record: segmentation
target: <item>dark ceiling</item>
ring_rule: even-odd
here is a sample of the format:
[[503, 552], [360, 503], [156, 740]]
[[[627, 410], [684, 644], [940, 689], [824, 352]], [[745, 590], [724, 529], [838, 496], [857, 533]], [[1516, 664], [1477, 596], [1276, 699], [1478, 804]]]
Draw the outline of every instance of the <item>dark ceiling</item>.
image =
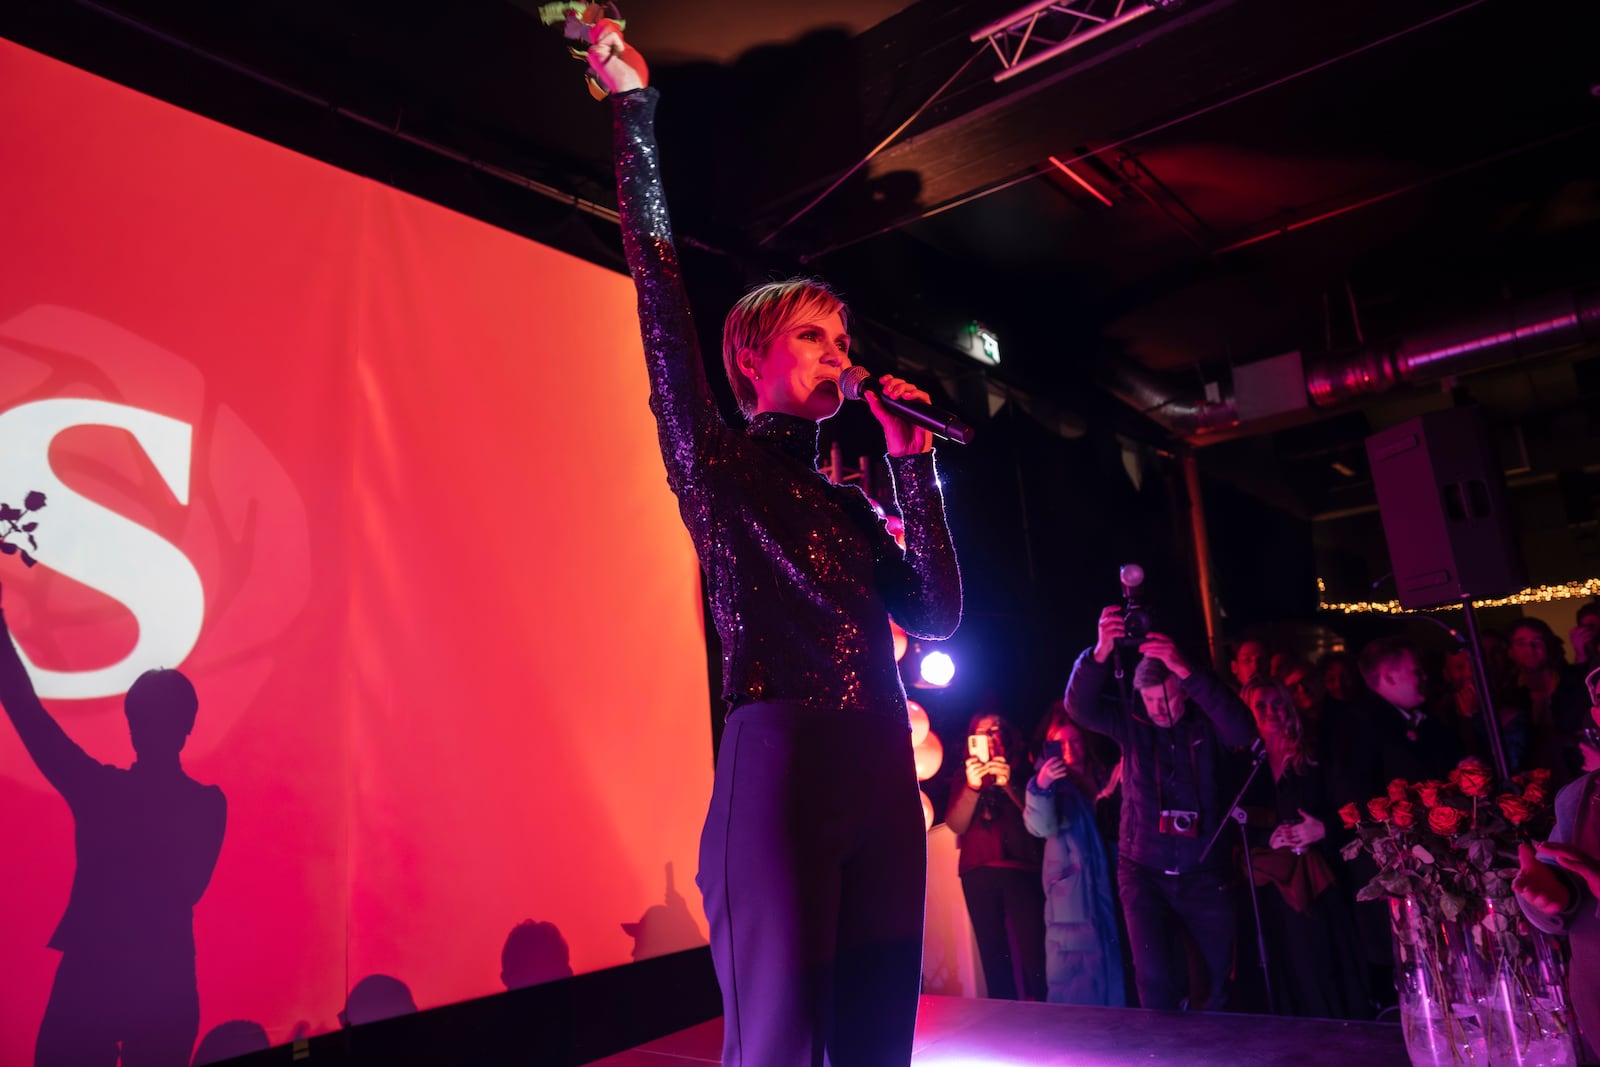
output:
[[[1298, 398], [1262, 413], [1234, 404], [1236, 371], [1292, 351], [1307, 372], [1359, 353], [1382, 353], [1434, 328], [1481, 336], [1483, 314], [1520, 315], [1531, 298], [1563, 293], [1592, 310], [1600, 269], [1600, 3], [1502, 0], [1199, 0], [1167, 4], [1002, 82], [997, 49], [972, 34], [1024, 6], [1023, 0], [844, 0], [722, 5], [630, 0], [629, 39], [651, 59], [670, 196], [682, 242], [729, 286], [802, 269], [840, 284], [860, 315], [880, 326], [878, 362], [914, 367], [980, 422], [1007, 402], [1053, 432], [1075, 435], [1092, 426], [1145, 449], [1201, 448], [1206, 471], [1304, 520], [1372, 509], [1361, 441], [1376, 429], [1431, 408], [1476, 399], [1519, 456], [1512, 473], [1589, 477], [1600, 471], [1596, 314], [1548, 342], [1503, 349], [1374, 394], [1312, 402], [1296, 371], [1287, 379]], [[179, 104], [600, 261], [618, 263], [606, 115], [532, 0], [423, 4], [298, 0], [261, 4], [61, 1], [4, 6], [0, 33]], [[1093, 25], [1061, 4], [1042, 8], [1025, 56]], [[1003, 362], [984, 369], [956, 351], [974, 319], [998, 333]], [[1078, 0], [1070, 7], [1101, 20], [1140, 8], [1107, 0]]]

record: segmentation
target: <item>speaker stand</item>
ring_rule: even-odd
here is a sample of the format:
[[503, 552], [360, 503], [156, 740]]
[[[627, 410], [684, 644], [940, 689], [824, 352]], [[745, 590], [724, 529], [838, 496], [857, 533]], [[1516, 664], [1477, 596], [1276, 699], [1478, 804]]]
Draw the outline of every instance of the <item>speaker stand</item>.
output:
[[1508, 781], [1510, 777], [1494, 699], [1482, 660], [1481, 646], [1472, 595], [1468, 594], [1461, 598], [1470, 642], [1468, 650], [1474, 667], [1474, 674], [1480, 699], [1481, 713], [1486, 716], [1485, 722], [1496, 773], [1502, 781]]

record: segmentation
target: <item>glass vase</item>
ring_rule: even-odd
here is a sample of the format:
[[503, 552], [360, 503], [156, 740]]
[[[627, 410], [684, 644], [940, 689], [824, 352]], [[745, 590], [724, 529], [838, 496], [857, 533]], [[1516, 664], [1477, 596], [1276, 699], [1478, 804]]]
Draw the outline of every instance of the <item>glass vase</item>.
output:
[[1528, 925], [1512, 902], [1484, 902], [1476, 919], [1446, 921], [1430, 917], [1414, 898], [1391, 900], [1391, 924], [1394, 937], [1395, 978], [1406, 1049], [1414, 1067], [1560, 1067], [1577, 1064], [1574, 1022], [1566, 996], [1564, 960], [1554, 939]]

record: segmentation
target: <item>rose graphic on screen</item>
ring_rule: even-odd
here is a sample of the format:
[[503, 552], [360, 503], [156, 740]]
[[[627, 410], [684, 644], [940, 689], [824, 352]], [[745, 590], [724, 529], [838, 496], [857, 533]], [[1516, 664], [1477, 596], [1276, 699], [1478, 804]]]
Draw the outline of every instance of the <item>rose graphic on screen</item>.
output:
[[[29, 513], [37, 512], [47, 504], [45, 494], [36, 490], [27, 493], [20, 509], [0, 500], [0, 553], [18, 556], [24, 565], [32, 568], [37, 562], [28, 549], [37, 550], [38, 544], [34, 532], [38, 526], [37, 521], [29, 518]], [[24, 542], [28, 547], [22, 548]]]

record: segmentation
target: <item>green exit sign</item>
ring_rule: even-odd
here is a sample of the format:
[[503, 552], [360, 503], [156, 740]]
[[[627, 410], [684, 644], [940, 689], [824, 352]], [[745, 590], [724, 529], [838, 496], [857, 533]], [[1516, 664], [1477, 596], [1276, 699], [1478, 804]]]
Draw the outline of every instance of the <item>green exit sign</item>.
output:
[[993, 332], [978, 322], [972, 322], [967, 328], [963, 348], [974, 358], [991, 365], [997, 365], [1000, 361], [1000, 348], [998, 338]]

